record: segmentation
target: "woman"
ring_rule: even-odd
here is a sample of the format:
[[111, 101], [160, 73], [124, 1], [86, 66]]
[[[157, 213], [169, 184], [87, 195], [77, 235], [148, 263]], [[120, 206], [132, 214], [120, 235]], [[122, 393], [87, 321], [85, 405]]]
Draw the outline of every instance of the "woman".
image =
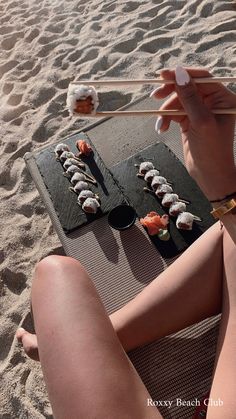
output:
[[[175, 332], [192, 324], [222, 312], [213, 379], [210, 396], [215, 401], [219, 396], [224, 404], [220, 407], [209, 406], [207, 415], [209, 419], [235, 418], [236, 402], [234, 395], [234, 381], [236, 373], [236, 283], [235, 279], [236, 265], [235, 251], [236, 235], [236, 215], [231, 211], [220, 216], [220, 220], [207, 231], [155, 280], [131, 301], [109, 318], [89, 277], [78, 261], [68, 257], [50, 256], [39, 262], [36, 268], [32, 289], [32, 306], [37, 337], [20, 328], [16, 333], [29, 356], [40, 360], [54, 416], [58, 419], [118, 418], [151, 419], [162, 417], [156, 408], [147, 404], [150, 395], [125, 353], [134, 348]], [[220, 84], [194, 84], [192, 77], [210, 77], [209, 71], [177, 67], [175, 71], [165, 70], [161, 72], [162, 79], [173, 79], [174, 83], [170, 85], [163, 85], [151, 94], [158, 99], [173, 95], [162, 105], [162, 109], [185, 109], [187, 116], [166, 116], [158, 118], [156, 128], [159, 132], [167, 130], [172, 120], [180, 124], [186, 168], [216, 209], [236, 195], [236, 171], [233, 155], [233, 141], [235, 122], [235, 115], [213, 115], [211, 108], [236, 108], [236, 95]], [[89, 348], [97, 348], [91, 352]]]

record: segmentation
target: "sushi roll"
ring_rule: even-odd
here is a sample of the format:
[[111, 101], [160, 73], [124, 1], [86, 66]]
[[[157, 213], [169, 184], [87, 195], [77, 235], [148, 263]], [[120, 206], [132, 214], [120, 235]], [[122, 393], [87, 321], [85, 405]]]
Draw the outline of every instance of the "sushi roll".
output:
[[71, 181], [72, 185], [74, 185], [78, 182], [81, 181], [85, 181], [86, 179], [84, 174], [79, 172], [75, 172], [77, 173], [74, 173], [70, 181]]
[[162, 198], [166, 193], [172, 193], [173, 191], [172, 187], [170, 185], [166, 184], [161, 184], [163, 185], [158, 186], [155, 192], [155, 194], [158, 198]]
[[69, 148], [66, 144], [60, 143], [59, 145], [58, 143], [54, 150], [56, 157], [57, 158], [59, 158], [62, 154], [62, 153], [66, 151], [69, 152]]
[[171, 193], [166, 193], [163, 198], [161, 204], [165, 207], [169, 208], [172, 204], [177, 202], [179, 200], [179, 196], [177, 194]]
[[64, 171], [64, 176], [68, 177], [72, 177], [76, 172], [81, 172], [81, 169], [76, 165], [70, 165], [66, 171], [65, 173]]
[[154, 176], [158, 176], [160, 172], [156, 169], [152, 169], [147, 172], [146, 173], [144, 177], [144, 179], [146, 182], [150, 182], [152, 181]]
[[165, 177], [161, 176], [154, 176], [152, 181], [151, 186], [154, 189], [152, 190], [156, 190], [159, 186], [163, 184], [167, 184], [167, 179]]
[[182, 202], [176, 201], [178, 202], [174, 202], [169, 208], [169, 214], [172, 216], [177, 216], [181, 213], [186, 211], [186, 204]]
[[[96, 179], [92, 176], [86, 173], [87, 172], [81, 172], [83, 171], [79, 170], [72, 175], [71, 182], [73, 184], [75, 184], [77, 181], [84, 180], [87, 182], [91, 183], [95, 185], [97, 185], [97, 183]], [[68, 172], [68, 169], [67, 170]]]
[[62, 164], [63, 163], [68, 159], [73, 158], [75, 158], [75, 157], [74, 153], [73, 153], [69, 151], [65, 150], [60, 156], [59, 158]]
[[70, 84], [68, 89], [67, 100], [67, 107], [69, 111], [70, 115], [80, 114], [85, 115], [92, 115], [96, 114], [96, 111], [99, 104], [97, 92], [93, 86]]
[[85, 168], [85, 164], [81, 162], [77, 159], [73, 158], [69, 158], [64, 162], [63, 167], [66, 171], [71, 165], [75, 165], [79, 167], [84, 169]]
[[139, 167], [139, 174], [145, 175], [147, 172], [154, 169], [154, 166], [152, 162], [146, 161], [147, 162], [142, 162]]
[[91, 213], [95, 214], [100, 206], [99, 201], [98, 203], [97, 199], [88, 197], [84, 202], [82, 206], [82, 209], [87, 213]]
[[194, 215], [188, 212], [183, 212], [179, 214], [176, 221], [176, 226], [178, 229], [187, 230], [192, 230], [192, 227], [194, 219]]
[[89, 198], [94, 198], [98, 200], [99, 199], [98, 195], [94, 194], [91, 190], [82, 190], [79, 194], [78, 198], [78, 202], [79, 204], [83, 204], [86, 199]]
[[78, 181], [73, 188], [72, 188], [75, 193], [79, 193], [84, 190], [88, 190], [89, 186], [87, 182], [83, 181]]

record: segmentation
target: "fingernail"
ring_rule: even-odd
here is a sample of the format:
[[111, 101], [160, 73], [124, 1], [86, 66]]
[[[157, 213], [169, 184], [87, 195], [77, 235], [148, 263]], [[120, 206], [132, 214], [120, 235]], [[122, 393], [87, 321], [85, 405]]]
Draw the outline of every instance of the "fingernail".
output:
[[150, 98], [154, 96], [156, 93], [162, 89], [162, 86], [161, 86], [157, 88], [152, 91], [149, 96]]
[[179, 86], [183, 86], [189, 83], [190, 79], [188, 72], [182, 67], [181, 66], [177, 66], [175, 70], [176, 82]]
[[157, 119], [155, 126], [155, 130], [156, 130], [159, 135], [161, 132], [160, 128], [161, 128], [163, 121], [163, 117], [161, 116], [160, 115]]

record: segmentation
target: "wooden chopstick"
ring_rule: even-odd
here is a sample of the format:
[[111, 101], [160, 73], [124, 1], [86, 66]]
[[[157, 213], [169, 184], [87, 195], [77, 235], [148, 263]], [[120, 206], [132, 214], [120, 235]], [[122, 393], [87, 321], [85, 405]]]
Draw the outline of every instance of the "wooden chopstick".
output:
[[[182, 116], [187, 115], [185, 111], [179, 110], [140, 110], [134, 111], [136, 110], [132, 111], [106, 111], [96, 112], [96, 114], [83, 114], [84, 117], [101, 117], [122, 116], [138, 116], [147, 115], [151, 116], [160, 115], [175, 115]], [[229, 108], [227, 109], [212, 109], [211, 112], [215, 114], [231, 114], [236, 115], [236, 108]], [[82, 114], [77, 114], [80, 115]]]
[[[152, 79], [133, 79], [135, 80], [129, 79], [123, 79], [125, 80], [119, 79], [121, 80], [80, 80], [69, 83], [72, 84], [94, 85], [98, 86], [107, 85], [133, 85], [138, 84], [136, 85], [151, 84], [174, 84], [175, 80]], [[197, 83], [215, 83], [219, 82], [221, 83], [232, 82], [236, 82], [236, 77], [204, 77], [200, 78], [193, 78], [194, 82]]]

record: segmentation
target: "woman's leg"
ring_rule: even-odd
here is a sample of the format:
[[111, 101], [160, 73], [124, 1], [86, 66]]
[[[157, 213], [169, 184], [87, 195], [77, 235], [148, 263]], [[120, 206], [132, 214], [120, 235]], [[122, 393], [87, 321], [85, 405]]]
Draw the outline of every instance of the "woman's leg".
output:
[[125, 350], [128, 351], [142, 345], [178, 331], [188, 326], [221, 312], [222, 286], [222, 278], [223, 274], [222, 261], [222, 249], [223, 233], [220, 229], [220, 224], [217, 223], [209, 229], [192, 245], [170, 266], [163, 272], [147, 287], [131, 301], [122, 308], [110, 316], [112, 323]]
[[236, 246], [229, 235], [224, 229], [223, 244], [224, 270], [223, 285], [222, 315], [218, 340], [213, 383], [210, 395], [207, 418], [210, 419], [220, 419], [224, 418], [231, 419], [235, 419], [236, 415], [236, 400], [235, 396], [236, 390]]
[[114, 330], [107, 314], [91, 281], [79, 262], [71, 258], [56, 256], [51, 256], [38, 263], [32, 287], [32, 306], [39, 353], [42, 369], [55, 419], [84, 419], [93, 418], [132, 419], [147, 419], [162, 418], [156, 408], [147, 405], [147, 399], [151, 397], [124, 351]]
[[[220, 225], [217, 223], [209, 229], [192, 245], [170, 266], [162, 273], [148, 286], [130, 302], [110, 316], [114, 328], [126, 352], [134, 348], [180, 330], [188, 326], [213, 315], [218, 314], [221, 310], [222, 277], [223, 273], [222, 262], [222, 243], [223, 233], [220, 229]], [[22, 342], [27, 353], [35, 359], [37, 355], [37, 343], [36, 336], [20, 329], [18, 336]]]

